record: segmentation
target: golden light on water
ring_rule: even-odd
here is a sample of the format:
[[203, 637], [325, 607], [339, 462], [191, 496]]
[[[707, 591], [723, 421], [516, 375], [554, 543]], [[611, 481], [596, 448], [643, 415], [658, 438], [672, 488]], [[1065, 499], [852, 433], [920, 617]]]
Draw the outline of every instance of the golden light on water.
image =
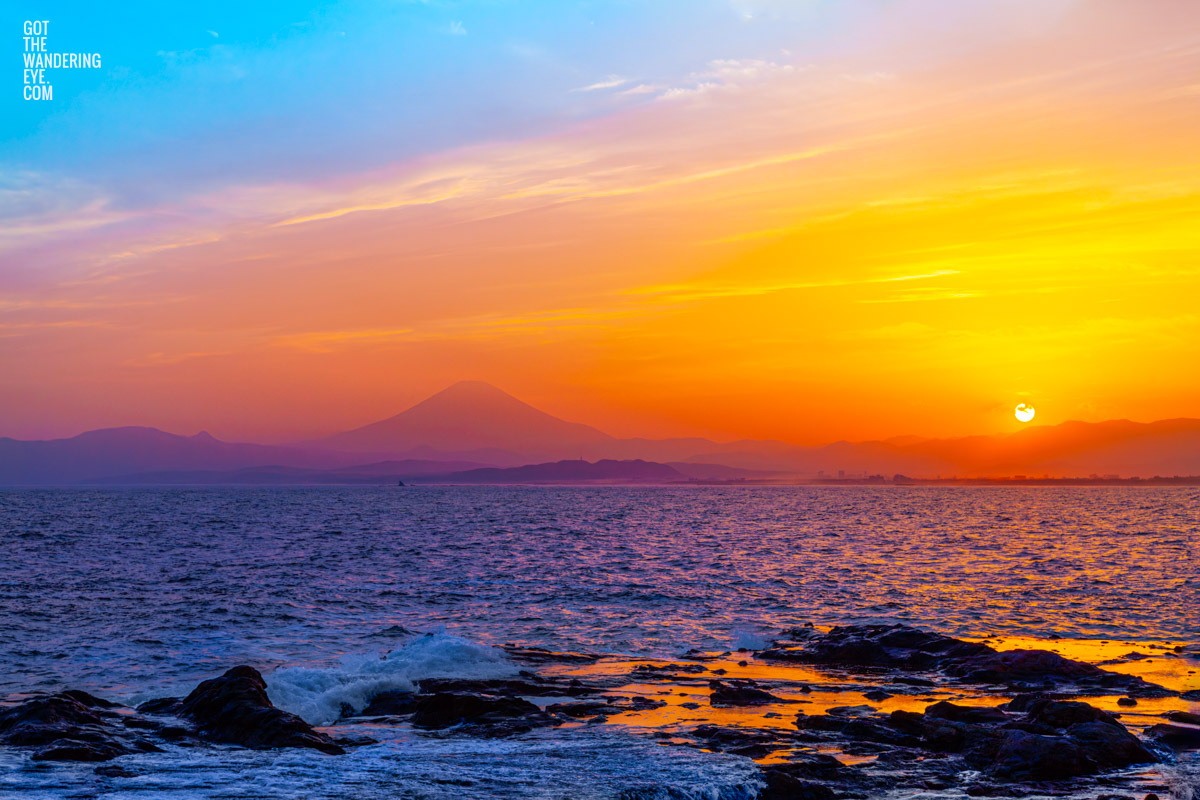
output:
[[1024, 422], [1031, 421], [1034, 417], [1036, 412], [1033, 406], [1022, 403], [1015, 408], [1015, 415], [1018, 420]]

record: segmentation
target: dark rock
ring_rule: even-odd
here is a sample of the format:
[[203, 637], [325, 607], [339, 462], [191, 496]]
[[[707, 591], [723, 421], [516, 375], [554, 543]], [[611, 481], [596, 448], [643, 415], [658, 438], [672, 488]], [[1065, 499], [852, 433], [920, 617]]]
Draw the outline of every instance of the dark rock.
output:
[[1117, 689], [1140, 696], [1166, 696], [1173, 693], [1138, 677], [1105, 671], [1093, 665], [1068, 659], [1052, 652], [1040, 650], [1018, 650], [1001, 652], [983, 643], [966, 641], [923, 631], [903, 624], [839, 626], [825, 634], [812, 636], [797, 647], [776, 647], [758, 653], [759, 658], [855, 668], [922, 670], [940, 670], [949, 675], [973, 682], [1013, 686], [1032, 683], [1053, 686], [1068, 684], [1089, 688]]
[[759, 795], [760, 800], [833, 800], [837, 797], [831, 789], [823, 785], [798, 779], [779, 769], [770, 767], [763, 770], [762, 776], [766, 786]]
[[484, 679], [432, 678], [419, 681], [419, 688], [422, 694], [457, 693], [551, 697], [557, 696], [572, 697], [593, 695], [602, 692], [602, 688], [585, 684], [578, 681], [565, 681], [541, 678], [532, 675], [524, 679]]
[[379, 743], [377, 740], [368, 736], [340, 736], [333, 739], [336, 744], [343, 747], [355, 747], [366, 746]]
[[137, 706], [137, 711], [144, 714], [151, 714], [162, 715], [169, 714], [173, 715], [178, 713], [180, 700], [173, 697], [167, 697], [165, 698], [158, 698], [147, 701]]
[[116, 765], [106, 765], [97, 767], [93, 770], [94, 774], [106, 777], [128, 778], [135, 777], [140, 774]]
[[1069, 727], [1066, 732], [1068, 737], [1082, 749], [1094, 765], [1093, 772], [1120, 768], [1135, 764], [1156, 763], [1158, 760], [1145, 746], [1140, 740], [1117, 722], [1096, 721], [1075, 724]]
[[505, 645], [503, 649], [513, 659], [531, 664], [552, 663], [593, 663], [603, 657], [597, 654], [553, 651], [538, 647], [524, 647], [512, 645]]
[[759, 758], [781, 748], [791, 745], [780, 731], [724, 727], [712, 725], [701, 725], [691, 731], [689, 735], [701, 741], [703, 747], [716, 752], [728, 752], [754, 758]]
[[1138, 701], [1131, 697], [1126, 696], [1118, 699], [1117, 701], [1118, 705], [1125, 707], [1132, 707], [1138, 705]]
[[794, 760], [787, 763], [771, 765], [770, 769], [783, 772], [797, 779], [824, 783], [845, 784], [856, 784], [862, 782], [862, 777], [853, 769], [846, 766], [834, 756], [816, 752], [795, 753]]
[[840, 626], [823, 635], [810, 635], [804, 645], [797, 649], [771, 649], [758, 654], [763, 658], [842, 666], [877, 667], [912, 669], [936, 669], [949, 660], [961, 659], [993, 652], [990, 647], [919, 630], [903, 624], [887, 625]]
[[116, 726], [119, 716], [105, 710], [115, 705], [78, 691], [30, 698], [14, 706], [0, 710], [0, 742], [8, 745], [38, 747], [32, 759], [46, 761], [104, 761], [123, 755], [157, 749], [153, 744], [128, 734], [123, 726]]
[[1007, 714], [995, 707], [960, 706], [946, 701], [941, 701], [927, 707], [924, 712], [925, 717], [938, 718], [960, 722], [981, 723], [995, 723], [1004, 722], [1009, 719]]
[[588, 702], [568, 703], [556, 703], [547, 707], [546, 711], [553, 714], [563, 714], [569, 717], [578, 718], [606, 715], [612, 711], [612, 705], [608, 703], [599, 701], [592, 701]]
[[112, 709], [120, 707], [120, 704], [105, 700], [94, 696], [87, 692], [80, 690], [66, 690], [60, 693], [61, 695], [75, 700], [81, 704], [90, 708]]
[[1167, 713], [1166, 718], [1172, 721], [1187, 724], [1200, 726], [1200, 714], [1184, 711], [1175, 710]]
[[789, 702], [784, 699], [758, 688], [750, 681], [737, 681], [729, 683], [713, 680], [710, 684], [710, 705], [717, 707], [753, 706]]
[[893, 695], [881, 689], [874, 689], [864, 693], [864, 698], [874, 701], [880, 701], [892, 697]]
[[341, 754], [346, 752], [328, 736], [315, 730], [298, 716], [274, 707], [267, 696], [266, 683], [259, 672], [248, 665], [229, 669], [222, 677], [202, 681], [179, 705], [179, 714], [196, 722], [201, 736], [211, 741], [237, 744], [254, 749], [267, 749], [285, 747], [298, 747], [315, 749], [328, 754]]
[[646, 710], [660, 708], [666, 705], [666, 701], [652, 699], [644, 696], [635, 695], [625, 700], [618, 700], [613, 702], [611, 706], [629, 710]]
[[1066, 729], [1080, 723], [1101, 722], [1119, 728], [1123, 727], [1113, 715], [1082, 702], [1058, 700], [1046, 700], [1033, 703], [1027, 710], [1027, 720], [1058, 729]]
[[99, 742], [87, 742], [68, 739], [60, 739], [35, 751], [32, 756], [33, 761], [69, 761], [84, 762], [105, 761], [137, 751], [116, 740], [110, 740]]
[[1062, 680], [1094, 682], [1107, 676], [1117, 677], [1117, 673], [1109, 673], [1093, 665], [1069, 659], [1050, 651], [1038, 650], [1012, 650], [1003, 652], [992, 651], [967, 658], [949, 665], [946, 672], [979, 683], [1010, 683], [1016, 681], [1047, 681]]
[[995, 747], [994, 755], [988, 764], [982, 752], [976, 755], [975, 761], [994, 779], [1010, 782], [1045, 781], [1063, 780], [1095, 772], [1094, 765], [1080, 747], [1064, 737], [1045, 736], [1014, 730], [1004, 734]]
[[358, 716], [389, 716], [406, 714], [414, 710], [416, 705], [416, 696], [413, 692], [393, 691], [387, 691], [376, 694]]
[[440, 729], [462, 724], [481, 726], [495, 726], [498, 733], [520, 732], [531, 729], [535, 725], [553, 724], [553, 718], [535, 704], [520, 698], [503, 696], [497, 697], [456, 693], [439, 693], [431, 695], [423, 695], [418, 698], [415, 712], [411, 720], [414, 727]]
[[897, 676], [891, 679], [894, 683], [912, 686], [923, 687], [935, 687], [936, 683], [931, 680], [923, 678], [908, 676]]
[[1147, 735], [1165, 744], [1175, 750], [1193, 750], [1200, 749], [1200, 728], [1174, 724], [1160, 723], [1152, 726], [1145, 731]]
[[704, 665], [695, 663], [685, 664], [670, 663], [661, 665], [647, 664], [640, 664], [634, 667], [630, 673], [632, 677], [648, 678], [670, 678], [677, 674], [697, 674], [709, 671]]

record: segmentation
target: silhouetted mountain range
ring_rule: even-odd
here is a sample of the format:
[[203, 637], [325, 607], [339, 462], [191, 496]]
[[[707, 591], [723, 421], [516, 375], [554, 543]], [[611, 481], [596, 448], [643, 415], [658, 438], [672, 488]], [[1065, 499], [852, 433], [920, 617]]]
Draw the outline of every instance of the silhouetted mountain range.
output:
[[394, 476], [417, 477], [559, 462], [655, 462], [653, 469], [673, 470], [680, 479], [721, 479], [826, 473], [972, 477], [1017, 474], [1084, 477], [1093, 474], [1136, 475], [1200, 475], [1200, 419], [1178, 419], [1139, 424], [1125, 420], [1029, 427], [1013, 434], [939, 439], [905, 436], [879, 441], [800, 447], [781, 442], [748, 440], [720, 444], [703, 438], [620, 439], [586, 425], [559, 420], [483, 382], [461, 382], [388, 419], [336, 435], [291, 446], [226, 443], [206, 434], [180, 436], [149, 428], [115, 428], [88, 432], [72, 438], [44, 441], [0, 440], [0, 485], [69, 484], [120, 479], [133, 483], [334, 483], [379, 482]]
[[508, 468], [485, 468], [451, 473], [440, 477], [438, 482], [455, 483], [529, 483], [597, 481], [636, 482], [677, 482], [686, 480], [687, 476], [669, 465], [641, 460], [627, 460], [623, 461], [604, 459], [593, 463], [581, 460], [570, 460]]

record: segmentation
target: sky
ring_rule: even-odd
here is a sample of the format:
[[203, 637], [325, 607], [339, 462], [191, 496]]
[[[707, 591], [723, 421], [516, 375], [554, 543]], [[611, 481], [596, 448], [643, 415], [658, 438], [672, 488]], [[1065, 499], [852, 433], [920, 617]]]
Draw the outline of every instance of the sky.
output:
[[[1035, 424], [1125, 418], [1143, 421], [1200, 414], [1200, 19], [1191, 0], [781, 0], [445, 1], [102, 3], [8, 1], [0, 12], [10, 43], [9, 91], [0, 93], [0, 436], [40, 439], [130, 423], [235, 440], [285, 442], [348, 429], [391, 415], [458, 380], [486, 380], [548, 412], [620, 435], [779, 439], [805, 445], [906, 435], [951, 436], [1017, 431], [1016, 403], [1036, 406]], [[47, 19], [49, 51], [101, 53], [101, 69], [51, 71], [52, 101], [23, 101], [17, 62], [25, 19]]]

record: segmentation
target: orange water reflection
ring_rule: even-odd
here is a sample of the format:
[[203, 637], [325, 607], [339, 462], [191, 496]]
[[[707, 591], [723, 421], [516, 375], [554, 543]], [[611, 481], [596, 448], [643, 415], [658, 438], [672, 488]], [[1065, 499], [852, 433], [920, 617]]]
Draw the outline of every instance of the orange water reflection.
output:
[[[606, 723], [639, 730], [679, 732], [701, 725], [764, 730], [796, 730], [794, 721], [799, 711], [809, 715], [825, 714], [838, 707], [867, 706], [882, 714], [898, 710], [921, 712], [934, 701], [949, 700], [959, 705], [993, 706], [1007, 701], [1010, 697], [932, 677], [937, 687], [913, 687], [890, 682], [898, 675], [885, 673], [863, 674], [762, 661], [745, 652], [699, 661], [671, 661], [609, 657], [592, 664], [555, 667], [548, 672], [585, 679], [612, 679], [630, 674], [637, 666], [702, 665], [704, 672], [664, 671], [657, 680], [634, 675], [629, 682], [607, 692], [618, 697], [639, 696], [666, 703], [661, 707], [613, 715]], [[1023, 637], [991, 638], [984, 641], [1000, 650], [1043, 649], [1121, 673], [1136, 675], [1178, 692], [1200, 688], [1200, 679], [1195, 662], [1177, 655], [1178, 642], [1132, 642], [1112, 640], [1051, 640]], [[1121, 717], [1135, 731], [1160, 721], [1165, 712], [1176, 710], [1200, 711], [1200, 702], [1183, 700], [1179, 697], [1139, 698], [1135, 707], [1121, 706], [1118, 695], [1082, 697], [1078, 698]], [[745, 707], [716, 707], [710, 704], [709, 680], [750, 679], [787, 702]], [[822, 745], [818, 749], [851, 764], [869, 760]], [[764, 763], [786, 760], [787, 750], [780, 749], [757, 761]], [[883, 688], [894, 696], [871, 700], [865, 693]], [[1146, 658], [1123, 660], [1128, 653], [1146, 654]]]

